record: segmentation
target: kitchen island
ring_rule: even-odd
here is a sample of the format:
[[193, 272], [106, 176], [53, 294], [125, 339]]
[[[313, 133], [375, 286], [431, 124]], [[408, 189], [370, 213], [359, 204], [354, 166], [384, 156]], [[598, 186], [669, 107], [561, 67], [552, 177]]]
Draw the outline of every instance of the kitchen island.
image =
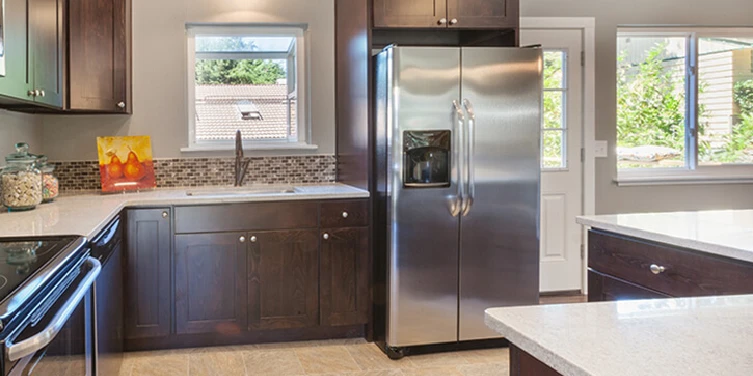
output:
[[625, 376], [658, 375], [667, 376], [752, 375], [753, 369], [753, 295], [664, 299], [521, 307], [491, 308], [486, 311], [486, 324], [511, 341], [510, 364], [511, 376], [527, 375], [546, 376]]

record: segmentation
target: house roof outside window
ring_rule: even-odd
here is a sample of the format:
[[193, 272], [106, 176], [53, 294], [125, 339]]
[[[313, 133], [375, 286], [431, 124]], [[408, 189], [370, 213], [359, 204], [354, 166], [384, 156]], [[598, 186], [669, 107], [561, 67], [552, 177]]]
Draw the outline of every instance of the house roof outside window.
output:
[[[295, 99], [288, 100], [288, 89], [286, 84], [273, 84], [269, 85], [196, 85], [196, 141], [221, 141], [234, 139], [236, 130], [241, 130], [244, 140], [275, 140], [286, 139], [290, 136], [295, 136], [296, 126]], [[254, 111], [253, 117], [241, 112], [248, 112], [249, 108]], [[288, 124], [288, 108], [291, 112], [291, 124]]]

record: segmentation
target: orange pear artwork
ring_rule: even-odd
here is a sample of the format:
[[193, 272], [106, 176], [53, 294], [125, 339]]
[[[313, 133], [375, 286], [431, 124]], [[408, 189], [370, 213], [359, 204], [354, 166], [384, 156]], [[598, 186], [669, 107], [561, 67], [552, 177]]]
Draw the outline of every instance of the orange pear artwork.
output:
[[151, 141], [149, 136], [125, 136], [121, 137], [97, 137], [101, 180], [102, 192], [117, 192], [131, 190], [150, 189], [156, 187], [156, 183], [152, 153]]

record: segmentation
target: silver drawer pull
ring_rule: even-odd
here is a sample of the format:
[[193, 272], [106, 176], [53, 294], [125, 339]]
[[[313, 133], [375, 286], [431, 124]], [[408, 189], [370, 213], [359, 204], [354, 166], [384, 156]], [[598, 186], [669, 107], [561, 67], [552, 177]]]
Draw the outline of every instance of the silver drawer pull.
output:
[[244, 236], [242, 236], [239, 238], [239, 242], [241, 243], [245, 243], [246, 239]]
[[254, 243], [257, 242], [257, 237], [255, 236], [251, 236], [250, 239], [250, 241]]
[[344, 218], [348, 218], [349, 215], [347, 211], [345, 211], [342, 213], [342, 217]]
[[655, 264], [653, 264], [649, 266], [650, 270], [653, 274], [660, 274], [666, 271], [666, 268], [663, 266], [659, 266]]

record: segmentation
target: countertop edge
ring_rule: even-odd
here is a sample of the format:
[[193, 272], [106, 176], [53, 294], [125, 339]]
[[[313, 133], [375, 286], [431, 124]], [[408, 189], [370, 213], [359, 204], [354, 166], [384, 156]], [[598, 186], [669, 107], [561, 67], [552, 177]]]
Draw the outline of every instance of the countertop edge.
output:
[[753, 263], [753, 253], [746, 251], [722, 245], [695, 240], [679, 238], [632, 227], [615, 224], [610, 222], [600, 221], [594, 218], [578, 216], [576, 219], [576, 223], [593, 228], [611, 232], [622, 235], [629, 236], [674, 246], [686, 248], [706, 253], [730, 258], [741, 261]]
[[492, 316], [491, 310], [496, 308], [485, 309], [485, 322], [487, 326], [509, 340], [511, 344], [521, 349], [564, 376], [593, 376], [583, 369], [564, 358], [548, 350], [541, 346], [534, 340], [527, 337], [510, 326]]

